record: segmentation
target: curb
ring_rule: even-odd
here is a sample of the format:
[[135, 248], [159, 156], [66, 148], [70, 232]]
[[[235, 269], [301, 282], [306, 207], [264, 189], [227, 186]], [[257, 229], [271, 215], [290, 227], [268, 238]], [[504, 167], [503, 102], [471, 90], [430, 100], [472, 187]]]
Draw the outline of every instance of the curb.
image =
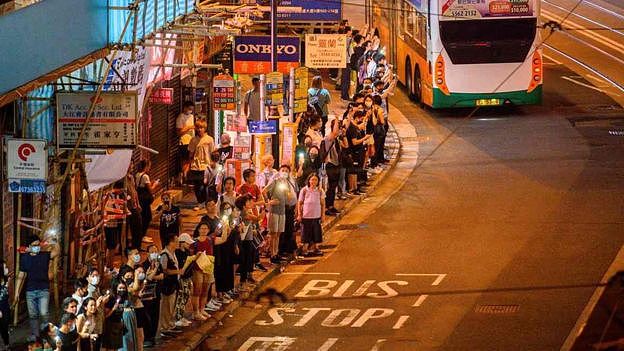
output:
[[[218, 326], [222, 325], [222, 320], [230, 316], [240, 307], [245, 303], [250, 301], [249, 297], [259, 291], [261, 287], [284, 270], [289, 263], [283, 263], [272, 268], [259, 279], [257, 281], [257, 285], [255, 289], [229, 304], [223, 311], [219, 311], [213, 314], [211, 318], [203, 324], [196, 327], [192, 328], [190, 333], [186, 332], [172, 340], [156, 347], [151, 350], [169, 349], [174, 346], [177, 351], [192, 351], [199, 347], [203, 342], [210, 338], [210, 333]], [[396, 137], [396, 146], [390, 156], [391, 160], [387, 168], [382, 171], [370, 184], [366, 193], [348, 200], [340, 213], [324, 224], [322, 226], [324, 232], [328, 232], [340, 220], [353, 209], [352, 208], [359, 204], [373, 192], [390, 171], [394, 169], [401, 155], [402, 144], [395, 127], [391, 121], [388, 134], [393, 133]]]

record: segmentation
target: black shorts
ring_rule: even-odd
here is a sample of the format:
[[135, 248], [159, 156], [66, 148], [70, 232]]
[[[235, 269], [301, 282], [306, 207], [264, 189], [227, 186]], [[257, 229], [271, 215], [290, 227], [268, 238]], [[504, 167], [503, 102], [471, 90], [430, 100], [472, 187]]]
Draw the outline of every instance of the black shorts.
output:
[[105, 236], [106, 244], [107, 249], [112, 250], [116, 248], [120, 242], [121, 240], [121, 225], [117, 225], [116, 227], [104, 227]]
[[136, 320], [137, 324], [137, 328], [142, 328], [146, 327], [149, 321], [148, 318], [147, 313], [144, 307], [139, 307], [141, 308], [135, 308]]

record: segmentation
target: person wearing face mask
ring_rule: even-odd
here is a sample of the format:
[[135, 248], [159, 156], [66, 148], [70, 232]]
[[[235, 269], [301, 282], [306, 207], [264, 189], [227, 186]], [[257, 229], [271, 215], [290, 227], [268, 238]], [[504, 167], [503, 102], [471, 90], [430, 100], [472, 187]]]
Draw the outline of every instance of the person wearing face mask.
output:
[[140, 255], [138, 250], [134, 248], [128, 247], [126, 249], [126, 254], [127, 260], [125, 264], [120, 267], [120, 272], [127, 269], [134, 270], [141, 260], [141, 255]]
[[221, 217], [221, 233], [216, 233], [214, 250], [215, 260], [215, 266], [214, 270], [215, 278], [215, 288], [217, 293], [217, 297], [221, 303], [231, 303], [236, 295], [234, 291], [235, 283], [234, 268], [235, 260], [238, 250], [238, 242], [240, 239], [240, 234], [233, 222], [234, 216], [233, 209], [235, 206], [227, 202], [223, 202], [220, 208]]
[[19, 273], [17, 279], [14, 303], [18, 302], [22, 287], [25, 285], [26, 289], [26, 296], [31, 334], [28, 341], [34, 341], [39, 330], [40, 324], [48, 321], [49, 287], [49, 282], [52, 278], [52, 271], [51, 263], [55, 254], [47, 251], [41, 251], [41, 243], [38, 237], [34, 236], [29, 239], [29, 244], [27, 252], [21, 254], [20, 259]]
[[99, 290], [100, 279], [99, 270], [95, 267], [90, 267], [88, 273], [87, 277], [88, 285], [87, 289], [88, 291], [87, 297], [91, 297], [97, 300], [101, 295], [100, 288]]
[[77, 308], [79, 311], [81, 307], [84, 300], [85, 299], [87, 298], [88, 294], [88, 283], [86, 279], [84, 278], [78, 278], [74, 284], [75, 291], [73, 295], [72, 296], [77, 302]]
[[206, 189], [204, 181], [205, 177], [204, 174], [210, 162], [212, 152], [214, 151], [214, 139], [206, 133], [207, 123], [205, 120], [198, 120], [195, 124], [196, 136], [189, 142], [189, 156], [191, 160], [190, 169], [186, 180], [193, 185], [193, 188], [198, 204], [194, 209], [199, 210], [201, 205], [206, 201]]
[[123, 348], [123, 340], [124, 328], [123, 317], [124, 307], [127, 303], [128, 294], [126, 284], [123, 282], [113, 282], [113, 291], [108, 293], [112, 295], [104, 307], [104, 314], [105, 318], [102, 337], [102, 350], [107, 351], [116, 351], [119, 349]]
[[180, 164], [181, 178], [185, 177], [189, 169], [189, 152], [188, 145], [195, 135], [195, 118], [193, 114], [194, 105], [193, 102], [188, 101], [184, 103], [182, 111], [176, 120], [176, 132], [180, 139], [178, 150], [178, 159]]
[[147, 318], [144, 327], [144, 336], [145, 340], [144, 347], [151, 347], [155, 345], [160, 311], [160, 289], [161, 283], [164, 277], [162, 266], [160, 265], [158, 248], [154, 245], [151, 245], [147, 248], [148, 252], [148, 259], [142, 264], [146, 275], [146, 279], [144, 287], [140, 293], [140, 297], [145, 310], [150, 312], [145, 314]]
[[181, 216], [180, 208], [172, 204], [171, 196], [168, 192], [164, 192], [161, 196], [162, 204], [162, 210], [160, 214], [160, 224], [159, 228], [160, 240], [162, 247], [164, 247], [166, 240], [170, 235], [174, 234], [178, 234], [180, 232], [181, 224], [180, 220]]
[[75, 325], [76, 319], [76, 315], [73, 313], [64, 313], [61, 318], [61, 322], [60, 326], [57, 330], [57, 351], [77, 351], [80, 339], [78, 332]]
[[[142, 303], [139, 297], [139, 293], [143, 286], [144, 281], [139, 280], [138, 274], [135, 274], [135, 270], [125, 266], [120, 271], [118, 275], [125, 284], [127, 293], [126, 302], [123, 306], [123, 310], [122, 319], [124, 327], [123, 342], [123, 350], [132, 351], [138, 351], [142, 350], [143, 344], [143, 325], [138, 325], [138, 318], [136, 309], [139, 308], [140, 313], [144, 312]], [[145, 318], [141, 317], [141, 324]]]
[[[193, 270], [190, 264], [182, 273], [180, 277], [180, 286], [176, 297], [175, 308], [175, 323], [177, 327], [187, 327], [193, 323], [185, 318], [186, 307], [190, 298], [192, 286], [192, 276]], [[179, 237], [179, 248], [176, 249], [174, 253], [179, 263], [183, 266], [187, 259], [191, 254], [190, 247], [195, 242], [188, 233], [182, 233]]]
[[[294, 196], [288, 197], [285, 206], [285, 227], [279, 239], [278, 256], [283, 257], [289, 257], [294, 254], [297, 248], [294, 225], [295, 219], [297, 200], [299, 189], [296, 178], [291, 170], [289, 165], [282, 165], [280, 168], [280, 173], [287, 184], [290, 192]], [[302, 176], [303, 170], [301, 167], [296, 174], [298, 176]]]
[[275, 264], [281, 263], [284, 259], [278, 256], [280, 235], [284, 232], [285, 228], [286, 217], [285, 213], [286, 209], [286, 203], [296, 196], [292, 190], [288, 182], [288, 175], [290, 167], [286, 165], [280, 167], [280, 173], [270, 181], [263, 190], [263, 195], [268, 201], [268, 206], [269, 210], [268, 217], [269, 243], [270, 261]]
[[307, 154], [304, 155], [302, 168], [297, 177], [297, 183], [300, 189], [301, 188], [306, 185], [306, 181], [308, 176], [313, 173], [317, 173], [321, 165], [321, 161], [319, 155], [319, 148], [316, 146], [310, 146], [308, 150]]
[[101, 337], [97, 331], [98, 315], [104, 313], [98, 310], [96, 300], [88, 296], [83, 302], [76, 321], [76, 328], [80, 336], [80, 351], [95, 351], [100, 349]]
[[9, 294], [9, 270], [5, 263], [3, 259], [0, 259], [0, 266], [4, 267], [0, 274], [0, 335], [2, 338], [4, 345], [4, 347], [8, 349], [9, 345], [9, 323], [10, 317]]
[[314, 146], [319, 147], [323, 139], [323, 136], [320, 130], [322, 126], [322, 119], [317, 115], [315, 115], [310, 118], [310, 127], [306, 133], [306, 137], [310, 137], [311, 141], [310, 146]]

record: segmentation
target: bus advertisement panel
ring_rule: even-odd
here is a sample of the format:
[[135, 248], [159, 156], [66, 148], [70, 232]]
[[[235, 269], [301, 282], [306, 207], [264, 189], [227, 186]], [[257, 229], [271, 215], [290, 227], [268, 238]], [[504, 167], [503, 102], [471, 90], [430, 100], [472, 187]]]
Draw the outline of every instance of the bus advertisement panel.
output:
[[533, 0], [440, 0], [440, 14], [441, 12], [440, 20], [451, 20], [474, 19], [500, 17], [529, 17], [534, 16], [534, 7]]

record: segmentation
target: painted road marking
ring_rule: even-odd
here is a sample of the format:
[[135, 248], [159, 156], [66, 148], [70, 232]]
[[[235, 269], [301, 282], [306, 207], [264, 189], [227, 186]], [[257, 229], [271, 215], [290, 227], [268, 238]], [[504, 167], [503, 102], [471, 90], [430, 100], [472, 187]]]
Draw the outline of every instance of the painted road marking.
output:
[[375, 344], [371, 349], [371, 351], [377, 351], [381, 350], [379, 348], [381, 345], [387, 341], [387, 339], [378, 339]]
[[326, 307], [318, 307], [302, 308], [304, 315], [295, 313], [297, 309], [283, 308], [275, 307], [277, 308], [270, 308], [267, 313], [269, 319], [265, 320], [257, 320], [253, 323], [258, 326], [271, 326], [280, 325], [285, 322], [283, 315], [287, 314], [292, 317], [293, 316], [299, 317], [297, 321], [293, 324], [293, 327], [304, 327], [321, 312], [329, 312], [321, 322], [321, 326], [330, 328], [345, 327], [359, 328], [364, 326], [369, 320], [378, 319], [384, 319], [394, 314], [395, 310], [388, 308], [369, 308], [363, 311], [357, 308], [345, 309], [334, 309]]
[[239, 347], [238, 351], [247, 351], [252, 349], [252, 347], [259, 346], [255, 343], [259, 343], [260, 348], [253, 348], [258, 351], [265, 350], [276, 350], [283, 351], [288, 349], [296, 340], [296, 338], [287, 337], [279, 336], [273, 337], [251, 337], [245, 341], [241, 347]]
[[285, 275], [339, 275], [342, 273], [336, 272], [283, 272], [280, 274]]
[[420, 295], [416, 301], [412, 306], [413, 307], [420, 307], [425, 300], [429, 295], [423, 294], [424, 295]]
[[603, 93], [607, 94], [608, 93], [604, 90], [591, 85], [580, 82], [572, 78], [566, 76], [562, 76], [562, 79], [566, 80], [580, 86], [597, 91]]
[[[350, 296], [365, 296], [373, 298], [389, 298], [398, 296], [399, 292], [392, 287], [392, 285], [403, 286], [409, 285], [407, 281], [398, 280], [380, 281], [375, 284], [376, 280], [365, 280]], [[308, 281], [294, 297], [299, 298], [320, 297], [329, 295], [332, 291], [332, 289], [338, 285], [339, 281], [318, 279], [313, 279]], [[355, 281], [353, 280], [345, 280], [334, 293], [332, 297], [344, 297], [346, 291], [352, 286]], [[375, 292], [366, 292], [374, 286], [380, 289], [383, 293]]]
[[408, 318], [409, 320], [409, 315], [401, 315], [398, 320], [392, 328], [393, 329], [400, 329], [407, 320]]
[[397, 273], [394, 275], [399, 276], [436, 276], [436, 278], [431, 285], [435, 286], [439, 285], [442, 281], [447, 275], [448, 274], [438, 274], [418, 273]]
[[337, 342], [338, 338], [328, 338], [325, 342], [318, 350], [319, 351], [326, 351], [328, 350]]
[[548, 55], [544, 54], [541, 55], [543, 56], [551, 61], [552, 61], [557, 64], [562, 65], [563, 65], [563, 63], [559, 61]]

